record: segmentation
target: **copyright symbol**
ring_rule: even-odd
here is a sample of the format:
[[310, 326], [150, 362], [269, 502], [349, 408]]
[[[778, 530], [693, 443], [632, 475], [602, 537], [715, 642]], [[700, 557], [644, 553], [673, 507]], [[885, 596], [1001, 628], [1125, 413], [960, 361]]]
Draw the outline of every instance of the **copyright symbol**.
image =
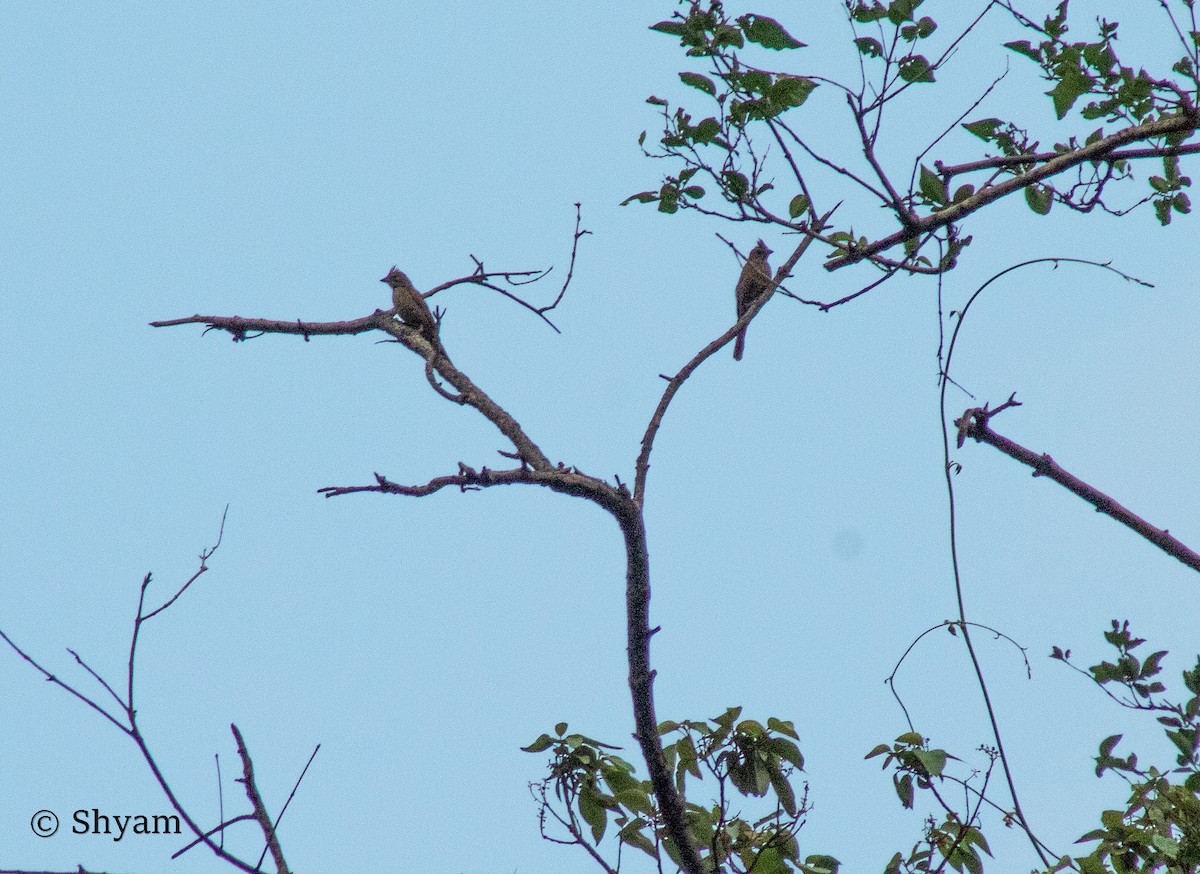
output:
[[43, 809], [36, 812], [33, 816], [30, 823], [33, 833], [41, 838], [49, 837], [55, 834], [59, 827], [59, 823], [58, 818], [53, 811]]

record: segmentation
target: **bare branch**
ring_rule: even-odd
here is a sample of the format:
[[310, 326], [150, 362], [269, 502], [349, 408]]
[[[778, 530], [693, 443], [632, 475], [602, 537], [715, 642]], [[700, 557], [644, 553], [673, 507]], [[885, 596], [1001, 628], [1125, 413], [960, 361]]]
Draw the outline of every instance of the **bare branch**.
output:
[[1107, 514], [1165, 552], [1194, 570], [1200, 571], [1200, 555], [1169, 534], [1168, 530], [1156, 527], [1128, 509], [1114, 499], [1064, 469], [1049, 455], [1036, 453], [999, 434], [990, 428], [990, 418], [1011, 404], [1007, 404], [990, 411], [985, 408], [973, 408], [964, 412], [961, 420], [965, 436], [993, 446], [1005, 454], [1032, 468], [1034, 477], [1046, 476], [1094, 506], [1097, 512]]
[[[227, 504], [222, 517], [216, 542], [210, 547], [203, 550], [200, 556], [200, 565], [198, 569], [179, 589], [176, 593], [163, 604], [146, 615], [139, 617], [138, 621], [143, 622], [166, 610], [204, 573], [208, 570], [206, 563], [207, 559], [213, 555], [219, 547], [223, 538], [223, 531], [229, 507]], [[143, 587], [149, 583], [149, 573], [143, 583]]]
[[475, 272], [468, 276], [453, 279], [436, 286], [427, 293], [427, 297], [459, 284], [474, 284], [493, 290], [534, 313], [556, 332], [561, 334], [560, 329], [544, 314], [557, 307], [564, 297], [572, 279], [577, 256], [579, 239], [593, 232], [581, 228], [581, 204], [577, 202], [575, 226], [567, 274], [558, 294], [550, 304], [536, 306], [490, 280], [500, 278], [514, 286], [526, 285], [539, 281], [549, 275], [552, 268], [534, 271], [506, 271], [490, 272], [486, 270], [482, 261], [473, 255], [471, 257], [477, 266]]
[[274, 860], [278, 874], [288, 874], [288, 869], [276, 833], [254, 778], [253, 764], [241, 733], [235, 724], [231, 724], [231, 730], [236, 740], [237, 750], [243, 765], [243, 777], [237, 781], [243, 783], [255, 817], [261, 828]]
[[[48, 681], [60, 687], [99, 713], [124, 733], [129, 734], [131, 730], [119, 721], [101, 706], [91, 699], [47, 670], [20, 647], [0, 628], [0, 638], [24, 660], [40, 673]], [[111, 688], [104, 684], [111, 694]]]

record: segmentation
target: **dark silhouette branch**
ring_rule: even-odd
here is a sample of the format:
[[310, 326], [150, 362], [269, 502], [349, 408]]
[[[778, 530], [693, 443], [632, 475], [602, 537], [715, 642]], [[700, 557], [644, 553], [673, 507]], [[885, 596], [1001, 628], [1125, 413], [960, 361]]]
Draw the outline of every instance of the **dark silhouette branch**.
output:
[[[1000, 182], [984, 187], [969, 197], [915, 221], [892, 234], [828, 260], [824, 265], [830, 272], [869, 259], [891, 248], [921, 235], [959, 221], [994, 201], [1087, 162], [1100, 161], [1123, 146], [1134, 142], [1174, 135], [1188, 135], [1200, 127], [1200, 112], [1191, 111], [1156, 119], [1126, 128], [1072, 151], [1058, 154], [1040, 166]], [[1167, 146], [1156, 152], [1163, 155]]]
[[1064, 469], [1048, 454], [1035, 452], [990, 429], [990, 419], [1004, 406], [990, 411], [986, 407], [968, 409], [957, 422], [964, 436], [992, 446], [1031, 468], [1035, 477], [1045, 476], [1067, 489], [1095, 507], [1096, 511], [1108, 515], [1193, 570], [1200, 571], [1200, 555], [1169, 534], [1168, 530], [1156, 527], [1109, 496]]
[[236, 742], [238, 755], [241, 759], [243, 767], [243, 777], [236, 781], [242, 783], [252, 807], [254, 817], [262, 830], [275, 864], [278, 874], [290, 874], [273, 825], [255, 781], [252, 761], [242, 735], [234, 723], [230, 727]]
[[[392, 482], [378, 472], [373, 485], [323, 488], [319, 491], [327, 497], [362, 492], [389, 493], [420, 497], [452, 486], [464, 491], [496, 485], [515, 484], [541, 485], [559, 493], [586, 498], [614, 516], [623, 534], [627, 559], [626, 589], [629, 678], [637, 737], [662, 816], [665, 833], [688, 874], [706, 874], [686, 820], [683, 801], [666, 766], [653, 699], [654, 672], [650, 669], [649, 644], [654, 631], [649, 627], [649, 568], [645, 529], [640, 506], [621, 483], [615, 486], [562, 464], [553, 465], [516, 421], [452, 363], [439, 341], [435, 347], [416, 329], [396, 320], [394, 309], [347, 322], [309, 323], [235, 317], [199, 316], [154, 323], [159, 326], [199, 323], [230, 332], [236, 340], [246, 339], [247, 332], [297, 334], [305, 336], [354, 334], [380, 329], [425, 360], [429, 373], [435, 372], [458, 392], [458, 402], [475, 408], [513, 444], [520, 467], [498, 471], [474, 469], [460, 462], [457, 475], [437, 477], [421, 485], [408, 486]], [[269, 820], [259, 816], [264, 832], [273, 835]], [[787, 269], [812, 240], [806, 237]], [[584, 234], [577, 227], [575, 242]], [[275, 861], [283, 871], [282, 856]], [[261, 810], [260, 801], [255, 801], [256, 811]]]
[[[248, 874], [257, 874], [259, 869], [226, 852], [223, 847], [213, 842], [211, 836], [239, 819], [231, 820], [212, 830], [203, 830], [182, 805], [160, 768], [142, 733], [137, 721], [137, 712], [134, 702], [134, 670], [137, 644], [142, 624], [172, 605], [179, 597], [206, 569], [206, 562], [220, 545], [221, 535], [215, 544], [203, 550], [200, 557], [201, 567], [163, 605], [147, 613], [145, 609], [146, 592], [152, 580], [151, 574], [145, 575], [140, 588], [138, 608], [131, 639], [127, 669], [126, 698], [121, 698], [112, 687], [75, 652], [68, 649], [79, 665], [113, 697], [121, 711], [119, 717], [112, 714], [74, 687], [52, 674], [16, 644], [0, 629], [0, 637], [23, 659], [48, 680], [94, 709], [134, 742], [170, 805], [197, 838], [189, 847], [202, 842], [219, 858], [235, 868]], [[33, 874], [33, 872], [18, 872], [18, 874]]]
[[[1005, 749], [998, 718], [971, 635], [971, 624], [968, 620], [959, 558], [957, 532], [957, 508], [953, 477], [958, 466], [951, 460], [950, 440], [945, 428], [947, 416], [947, 392], [950, 385], [957, 385], [950, 374], [959, 338], [968, 314], [983, 292], [1008, 274], [1037, 264], [1050, 263], [1056, 268], [1064, 262], [1096, 267], [1115, 274], [1128, 281], [1146, 286], [1150, 284], [1114, 268], [1109, 264], [1074, 258], [1037, 258], [1018, 263], [996, 273], [975, 290], [961, 309], [947, 348], [942, 366], [939, 406], [942, 423], [944, 474], [947, 493], [950, 556], [959, 621], [958, 625], [981, 693], [1005, 780], [1013, 806], [1014, 821], [1021, 827], [1044, 865], [1050, 868], [1050, 853], [1033, 831], [1025, 816], [1016, 787], [1012, 764]], [[1002, 406], [1007, 407], [1017, 405], [1014, 396]], [[966, 437], [961, 429], [958, 435], [958, 446]]]
[[[956, 176], [987, 169], [1000, 169], [1034, 163], [1044, 163], [1065, 154], [1061, 152], [1048, 151], [1009, 156], [996, 156], [956, 165], [947, 165], [940, 161], [935, 161], [934, 166], [940, 176], [948, 180]], [[1176, 146], [1134, 148], [1118, 150], [1091, 160], [1103, 163], [1111, 164], [1123, 161], [1163, 157], [1175, 155], [1182, 156], [1200, 153], [1200, 143], [1189, 143]]]

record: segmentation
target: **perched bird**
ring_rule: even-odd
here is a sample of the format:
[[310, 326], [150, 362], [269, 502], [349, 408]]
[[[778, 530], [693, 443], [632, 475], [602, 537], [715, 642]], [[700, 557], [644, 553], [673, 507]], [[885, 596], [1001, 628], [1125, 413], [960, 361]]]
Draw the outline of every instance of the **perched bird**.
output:
[[[739, 320], [751, 306], [760, 297], [770, 288], [772, 281], [771, 270], [767, 260], [772, 250], [760, 239], [749, 254], [741, 272], [736, 288], [737, 315]], [[736, 337], [733, 355], [736, 361], [743, 358], [747, 324]]]
[[397, 314], [404, 324], [417, 329], [424, 338], [434, 347], [438, 349], [437, 324], [433, 315], [424, 298], [415, 288], [405, 273], [393, 267], [381, 281], [389, 285], [392, 289], [393, 304]]

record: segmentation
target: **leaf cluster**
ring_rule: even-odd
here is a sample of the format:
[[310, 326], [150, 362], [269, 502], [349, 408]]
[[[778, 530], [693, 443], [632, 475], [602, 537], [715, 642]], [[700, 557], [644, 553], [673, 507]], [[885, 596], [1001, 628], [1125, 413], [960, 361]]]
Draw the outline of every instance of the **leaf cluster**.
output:
[[[1079, 843], [1098, 841], [1091, 854], [1071, 860], [1064, 858], [1051, 872], [1074, 866], [1086, 874], [1162, 871], [1192, 874], [1200, 870], [1200, 656], [1195, 666], [1182, 672], [1183, 687], [1191, 696], [1178, 703], [1161, 698], [1168, 688], [1159, 678], [1167, 651], [1157, 651], [1141, 659], [1133, 653], [1147, 641], [1131, 634], [1128, 621], [1119, 624], [1115, 619], [1104, 637], [1117, 653], [1115, 661], [1104, 661], [1087, 669], [1095, 683], [1102, 688], [1114, 686], [1124, 691], [1119, 696], [1106, 689], [1111, 698], [1130, 710], [1159, 714], [1156, 718], [1175, 753], [1175, 767], [1139, 767], [1137, 753], [1120, 756], [1113, 754], [1124, 735], [1115, 734], [1102, 740], [1095, 760], [1097, 777], [1111, 771], [1129, 782], [1131, 792], [1123, 810], [1105, 810], [1100, 816], [1101, 827], [1081, 836]], [[1070, 651], [1055, 647], [1051, 656], [1070, 664]]]
[[[1123, 63], [1116, 46], [1120, 24], [1100, 18], [1095, 41], [1068, 41], [1068, 1], [1064, 0], [1039, 24], [1018, 14], [1018, 20], [1041, 35], [1040, 41], [1020, 40], [1005, 43], [1005, 47], [1039, 65], [1044, 79], [1054, 84], [1048, 92], [1057, 118], [1063, 121], [1082, 98], [1090, 98], [1078, 112], [1083, 119], [1135, 126], [1152, 120], [1196, 113], [1195, 95], [1200, 92], [1200, 80], [1197, 76], [1197, 53], [1200, 48], [1200, 31], [1179, 32], [1182, 53], [1170, 68], [1176, 79], [1152, 76], [1143, 66], [1136, 69]], [[1174, 213], [1190, 213], [1190, 199], [1183, 189], [1190, 187], [1191, 179], [1179, 173], [1178, 154], [1172, 150], [1189, 140], [1191, 132], [1175, 132], [1149, 140], [1158, 146], [1164, 160], [1164, 175], [1150, 177], [1151, 195], [1137, 203], [1152, 201], [1160, 224], [1168, 225]], [[995, 143], [1005, 155], [1035, 152], [1037, 147], [1024, 137], [1020, 147], [1016, 147], [1015, 125], [993, 118], [964, 125], [969, 132]], [[1046, 184], [1026, 188], [1026, 201], [1035, 214], [1047, 214], [1054, 199], [1085, 211], [1099, 199], [1078, 201]], [[1068, 143], [1055, 145], [1055, 152], [1065, 153], [1082, 147], [1074, 137]], [[1106, 135], [1100, 127], [1082, 141], [1084, 147], [1099, 141]], [[1124, 177], [1127, 173], [1126, 162], [1119, 159], [1112, 163], [1112, 173]], [[1012, 165], [1008, 172], [1020, 172], [1019, 165]], [[1184, 0], [1183, 4], [1190, 12], [1192, 0]]]
[[[807, 813], [806, 790], [798, 796], [792, 775], [804, 765], [793, 723], [771, 718], [764, 723], [740, 719], [741, 708], [734, 707], [709, 720], [666, 721], [659, 726], [666, 762], [684, 802], [689, 827], [709, 869], [768, 874], [832, 874], [840, 864], [831, 856], [811, 855], [801, 858], [797, 835]], [[543, 734], [523, 750], [534, 753], [551, 752], [547, 778], [533, 787], [542, 804], [542, 820], [552, 816], [565, 830], [569, 837], [549, 839], [585, 846], [595, 857], [611, 823], [617, 827], [618, 844], [632, 846], [659, 861], [662, 853], [679, 865], [678, 852], [665, 832], [650, 782], [637, 777], [631, 764], [610, 752], [614, 747], [569, 731], [566, 723], [559, 723], [552, 734]], [[685, 800], [688, 780], [713, 780], [714, 798], [706, 806]], [[734, 799], [767, 799], [766, 811], [756, 818], [734, 805]]]
[[[990, 1], [960, 34], [944, 35], [922, 0], [844, 0], [863, 81], [847, 84], [797, 68], [765, 68], [766, 58], [806, 46], [778, 20], [754, 13], [733, 16], [719, 0], [680, 0], [681, 10], [650, 29], [677, 39], [687, 58], [707, 61], [708, 69], [680, 71], [679, 80], [713, 103], [701, 112], [652, 95], [647, 102], [661, 109], [662, 130], [651, 148], [644, 130], [638, 140], [646, 156], [682, 162], [681, 168], [664, 173], [659, 187], [632, 194], [623, 203], [653, 203], [665, 215], [689, 209], [728, 220], [758, 222], [813, 236], [830, 246], [827, 270], [867, 261], [883, 271], [937, 274], [953, 268], [971, 237], [959, 229], [966, 216], [1018, 191], [1034, 214], [1047, 215], [1056, 202], [1083, 214], [1096, 209], [1122, 215], [1150, 202], [1160, 223], [1190, 212], [1190, 177], [1181, 171], [1180, 158], [1197, 152], [1200, 37], [1191, 0], [1159, 0], [1181, 52], [1169, 71], [1157, 76], [1123, 58], [1117, 47], [1118, 24], [1101, 18], [1094, 40], [1070, 40], [1066, 0], [1041, 22], [1028, 18], [1006, 0]], [[1005, 42], [1005, 48], [1037, 64], [1052, 87], [1047, 93], [1060, 123], [1076, 108], [1084, 120], [1102, 120], [1108, 125], [1086, 133], [1068, 132], [1046, 151], [1019, 121], [993, 117], [967, 119], [1004, 77], [1003, 73], [941, 134], [931, 129], [929, 145], [911, 159], [911, 175], [894, 178], [879, 154], [885, 106], [912, 90], [955, 78], [943, 74], [962, 43], [992, 10], [1004, 10], [1038, 38]], [[819, 184], [834, 173], [826, 199], [843, 199], [847, 184], [874, 198], [897, 223], [898, 230], [873, 237], [844, 224], [814, 235], [804, 221], [822, 212]], [[810, 97], [821, 84], [841, 92], [859, 135], [855, 141], [823, 148], [811, 140]], [[957, 128], [995, 147], [995, 152], [956, 165], [925, 157]], [[1108, 188], [1131, 177], [1133, 162], [1149, 158], [1163, 160], [1163, 170], [1149, 179], [1149, 192], [1128, 206], [1113, 205]], [[892, 115], [920, 125], [920, 105], [892, 109]], [[1187, 10], [1192, 26], [1177, 22], [1172, 4]], [[786, 184], [775, 176], [781, 169], [791, 177]], [[884, 254], [902, 245], [902, 257]], [[782, 203], [766, 195], [779, 190]]]
[[883, 756], [882, 768], [893, 768], [893, 786], [902, 805], [908, 810], [914, 807], [916, 789], [932, 791], [944, 809], [944, 818], [940, 823], [931, 817], [927, 818], [922, 841], [918, 842], [906, 856], [897, 851], [885, 867], [885, 874], [942, 870], [947, 864], [955, 870], [980, 874], [984, 868], [980, 852], [990, 856], [990, 848], [978, 825], [978, 805], [965, 817], [947, 806], [935, 789], [935, 785], [947, 779], [945, 771], [948, 761], [958, 759], [944, 750], [930, 747], [927, 738], [912, 730], [901, 735], [891, 744], [880, 743], [866, 755], [867, 759]]

